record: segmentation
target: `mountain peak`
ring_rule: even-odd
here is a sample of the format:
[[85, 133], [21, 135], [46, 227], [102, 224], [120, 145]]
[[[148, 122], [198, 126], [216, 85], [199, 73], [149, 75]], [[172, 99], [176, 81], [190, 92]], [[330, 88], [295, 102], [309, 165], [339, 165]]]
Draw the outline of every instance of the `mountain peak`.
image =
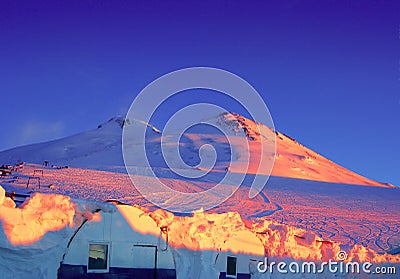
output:
[[98, 129], [102, 128], [106, 126], [113, 125], [118, 125], [121, 129], [125, 125], [126, 121], [124, 117], [119, 115], [114, 117], [113, 117], [106, 122], [103, 123], [98, 125]]
[[237, 128], [242, 129], [248, 139], [253, 140], [259, 140], [260, 136], [260, 128], [258, 123], [241, 115], [234, 112], [230, 113], [227, 113], [224, 115], [225, 119], [229, 121], [233, 121], [237, 123]]
[[132, 119], [126, 118], [122, 116], [115, 116], [110, 119], [106, 122], [103, 123], [97, 126], [99, 127], [96, 128], [101, 129], [107, 127], [116, 127], [116, 126], [122, 129], [123, 129], [125, 125], [144, 125], [150, 128], [155, 132], [157, 133], [161, 133], [161, 131], [157, 128], [149, 123], [146, 122], [141, 120]]
[[237, 113], [233, 112], [226, 112], [218, 115], [214, 121], [217, 125], [227, 133], [236, 135], [243, 136], [252, 141], [261, 141], [260, 137], [267, 139], [271, 139], [275, 131], [272, 129], [261, 123], [259, 123], [251, 119], [245, 117]]

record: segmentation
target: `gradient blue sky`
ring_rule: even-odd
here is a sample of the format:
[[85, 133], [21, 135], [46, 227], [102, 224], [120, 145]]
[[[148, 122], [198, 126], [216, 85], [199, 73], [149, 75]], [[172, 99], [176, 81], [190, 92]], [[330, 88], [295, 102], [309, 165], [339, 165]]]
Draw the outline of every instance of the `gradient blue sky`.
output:
[[2, 119], [0, 150], [24, 144], [53, 139], [90, 129], [118, 114], [124, 115], [137, 93], [152, 80], [171, 71], [187, 67], [204, 66], [223, 68], [244, 78], [261, 93], [271, 112], [276, 128], [338, 163], [370, 178], [400, 185], [400, 71], [400, 42], [399, 38], [400, 6], [398, 1], [243, 1], [202, 1], [191, 3], [168, 1], [32, 1], [2, 1], [0, 3], [0, 84], [1, 100], [0, 115]]

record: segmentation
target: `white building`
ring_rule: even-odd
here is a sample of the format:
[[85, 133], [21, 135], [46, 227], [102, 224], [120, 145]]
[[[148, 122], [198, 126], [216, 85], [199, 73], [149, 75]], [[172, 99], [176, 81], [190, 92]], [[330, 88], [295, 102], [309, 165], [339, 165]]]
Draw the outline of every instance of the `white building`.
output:
[[99, 211], [92, 220], [85, 222], [71, 239], [58, 272], [58, 278], [138, 278], [145, 279], [149, 278], [176, 279], [176, 272], [172, 253], [168, 246], [168, 240], [167, 233], [164, 228], [159, 228], [153, 219], [152, 219], [140, 209], [125, 205], [116, 205], [116, 210], [112, 212]]

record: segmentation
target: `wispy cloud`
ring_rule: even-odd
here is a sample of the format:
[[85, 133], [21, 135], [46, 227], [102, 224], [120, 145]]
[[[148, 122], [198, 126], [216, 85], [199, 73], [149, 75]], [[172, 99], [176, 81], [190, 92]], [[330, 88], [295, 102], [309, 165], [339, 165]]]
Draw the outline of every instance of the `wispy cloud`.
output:
[[14, 131], [10, 131], [8, 143], [7, 145], [10, 147], [28, 144], [46, 141], [58, 138], [62, 136], [65, 130], [65, 124], [61, 121], [32, 120], [29, 120], [24, 123], [20, 125], [15, 127]]

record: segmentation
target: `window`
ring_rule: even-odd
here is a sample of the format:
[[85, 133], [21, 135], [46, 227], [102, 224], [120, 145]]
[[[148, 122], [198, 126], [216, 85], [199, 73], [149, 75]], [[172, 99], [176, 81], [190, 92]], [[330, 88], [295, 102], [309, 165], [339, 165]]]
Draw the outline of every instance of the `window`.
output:
[[107, 244], [89, 244], [89, 251], [88, 268], [88, 272], [108, 272], [108, 255], [109, 245]]
[[237, 265], [237, 259], [236, 257], [228, 256], [227, 259], [227, 276], [229, 276], [229, 278], [236, 278], [237, 272], [237, 268], [236, 263]]

